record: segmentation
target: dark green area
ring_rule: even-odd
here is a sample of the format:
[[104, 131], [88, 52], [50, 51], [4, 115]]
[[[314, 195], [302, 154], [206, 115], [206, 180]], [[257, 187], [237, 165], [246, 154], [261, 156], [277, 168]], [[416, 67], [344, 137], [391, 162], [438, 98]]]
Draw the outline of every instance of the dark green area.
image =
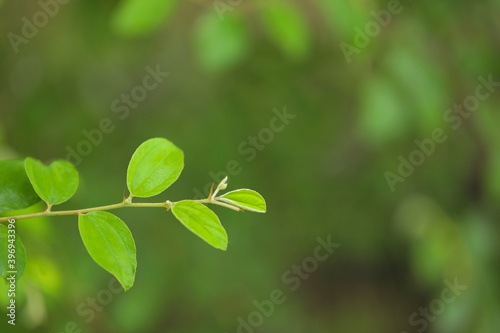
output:
[[[120, 202], [126, 189], [127, 164], [138, 145], [152, 137], [165, 137], [185, 152], [185, 167], [178, 180], [156, 199], [161, 200], [197, 199], [225, 176], [230, 175], [227, 191], [245, 187], [258, 191], [267, 201], [267, 214], [242, 213], [211, 205], [228, 233], [227, 253], [211, 248], [161, 209], [125, 209], [112, 211], [129, 226], [137, 246], [137, 273], [134, 287], [123, 294], [118, 283], [89, 257], [79, 235], [76, 216], [16, 221], [28, 258], [25, 274], [18, 282], [16, 331], [22, 332], [73, 332], [75, 323], [82, 332], [236, 332], [241, 320], [258, 324], [257, 308], [263, 308], [263, 322], [254, 332], [414, 332], [428, 324], [427, 332], [486, 333], [497, 331], [500, 309], [499, 268], [500, 172], [500, 86], [498, 1], [405, 1], [396, 6], [393, 1], [242, 1], [219, 17], [211, 1], [173, 2], [170, 7], [159, 1], [92, 1], [61, 3], [54, 16], [38, 29], [24, 29], [31, 36], [13, 48], [11, 32], [22, 37], [23, 26], [43, 9], [37, 1], [4, 0], [0, 8], [0, 160], [33, 156], [45, 163], [66, 158], [77, 166], [81, 178], [77, 193], [56, 209], [76, 209]], [[7, 285], [0, 283], [1, 332], [6, 325]], [[432, 320], [423, 320], [418, 309], [431, 306]], [[455, 282], [468, 288], [448, 290]], [[41, 202], [29, 212], [45, 210]], [[317, 248], [328, 241], [339, 245]], [[347, 59], [342, 49], [354, 52]], [[367, 28], [372, 37], [359, 34]], [[96, 310], [87, 302], [96, 299]], [[274, 299], [274, 311], [266, 300]]]

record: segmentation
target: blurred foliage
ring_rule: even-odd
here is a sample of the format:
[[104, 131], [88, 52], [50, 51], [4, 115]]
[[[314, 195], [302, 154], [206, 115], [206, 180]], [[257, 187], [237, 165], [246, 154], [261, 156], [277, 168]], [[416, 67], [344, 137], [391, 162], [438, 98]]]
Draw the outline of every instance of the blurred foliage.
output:
[[[21, 36], [25, 17], [30, 21], [41, 8], [37, 1], [4, 1], [0, 10], [0, 28], [4, 37], [0, 49], [0, 159], [33, 156], [46, 162], [67, 156], [67, 147], [74, 149], [86, 138], [82, 131], [96, 129], [103, 118], [109, 118], [115, 127], [77, 166], [82, 177], [78, 192], [60, 209], [84, 207], [121, 201], [125, 187], [126, 165], [134, 149], [148, 137], [167, 137], [186, 152], [186, 168], [177, 182], [159, 200], [193, 197], [207, 185], [229, 173], [228, 162], [235, 160], [241, 168], [230, 174], [229, 190], [251, 183], [269, 202], [265, 216], [218, 210], [230, 239], [227, 254], [212, 250], [163, 211], [116, 211], [135, 235], [138, 252], [138, 274], [133, 290], [109, 294], [113, 280], [88, 257], [72, 217], [20, 221], [17, 226], [29, 257], [26, 272], [18, 284], [18, 327], [27, 332], [62, 332], [75, 325], [84, 332], [237, 332], [238, 317], [247, 318], [256, 308], [253, 302], [268, 299], [273, 289], [283, 289], [287, 298], [255, 332], [414, 332], [418, 327], [410, 325], [409, 317], [441, 296], [445, 280], [463, 283], [469, 287], [429, 324], [428, 332], [494, 333], [500, 325], [499, 268], [500, 171], [499, 92], [495, 91], [454, 128], [443, 117], [448, 110], [475, 94], [479, 76], [500, 81], [498, 0], [472, 1], [400, 2], [401, 10], [347, 61], [339, 44], [357, 45], [362, 32], [391, 2], [371, 0], [261, 1], [89, 1], [60, 4], [57, 13], [16, 51], [7, 35], [11, 32]], [[291, 293], [281, 275], [315, 253], [316, 238], [329, 236], [342, 245]], [[437, 127], [447, 136], [414, 172], [391, 191], [383, 174], [388, 171], [397, 173], [400, 161], [419, 149], [415, 141], [429, 139]], [[112, 104], [142, 85], [147, 66], [156, 67], [171, 74], [135, 106], [128, 105], [127, 117], [114, 111]], [[275, 108], [281, 111], [285, 108], [296, 117], [268, 140]], [[91, 320], [87, 302], [90, 297], [107, 301]], [[253, 135], [257, 137], [254, 159], [241, 150], [250, 148]], [[0, 306], [7, 305], [6, 285], [0, 282]], [[0, 330], [4, 333], [6, 322], [0, 321]]]
[[269, 35], [269, 38], [279, 47], [283, 50], [283, 52], [291, 58], [303, 58], [309, 50], [309, 46], [310, 40], [308, 28], [300, 10], [288, 2], [276, 1], [265, 4], [261, 10], [264, 29]]
[[163, 21], [174, 9], [177, 1], [172, 1], [150, 0], [145, 2], [136, 0], [127, 0], [121, 2], [120, 6], [116, 11], [112, 20], [114, 28], [117, 33], [127, 36], [134, 36], [148, 33], [159, 26]]
[[194, 31], [195, 37], [196, 53], [200, 63], [206, 71], [214, 72], [226, 69], [238, 62], [244, 57], [248, 50], [249, 38], [247, 33], [245, 24], [240, 17], [236, 16], [222, 20], [213, 12], [210, 12], [199, 18]]

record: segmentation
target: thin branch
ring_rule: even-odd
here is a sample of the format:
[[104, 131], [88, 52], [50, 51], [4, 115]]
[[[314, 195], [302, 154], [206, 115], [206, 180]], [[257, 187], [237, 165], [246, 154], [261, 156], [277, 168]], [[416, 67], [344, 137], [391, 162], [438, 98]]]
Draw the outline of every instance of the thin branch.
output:
[[36, 213], [16, 216], [6, 217], [0, 217], [0, 222], [5, 222], [11, 219], [19, 220], [39, 217], [50, 216], [78, 215], [91, 212], [98, 211], [103, 211], [121, 208], [132, 207], [166, 207], [166, 203], [128, 203], [124, 202], [121, 203], [103, 206], [91, 208], [75, 210], [59, 211], [47, 211]]
[[229, 204], [219, 201], [211, 199], [203, 199], [199, 200], [193, 200], [202, 203], [208, 203], [217, 205], [221, 206], [237, 211], [241, 211], [243, 210], [239, 208]]
[[[96, 211], [104, 211], [116, 209], [120, 208], [141, 207], [152, 207], [171, 208], [177, 203], [168, 201], [159, 203], [133, 203], [125, 201], [121, 203], [90, 208], [84, 209], [75, 210], [57, 211], [45, 211], [37, 213], [28, 214], [8, 217], [0, 217], [0, 223], [9, 221], [10, 219], [19, 220], [40, 217], [51, 216], [55, 216], [78, 215]], [[207, 203], [221, 206], [238, 211], [243, 210], [239, 208], [226, 203], [211, 199], [202, 199], [200, 200], [192, 200], [202, 203]]]

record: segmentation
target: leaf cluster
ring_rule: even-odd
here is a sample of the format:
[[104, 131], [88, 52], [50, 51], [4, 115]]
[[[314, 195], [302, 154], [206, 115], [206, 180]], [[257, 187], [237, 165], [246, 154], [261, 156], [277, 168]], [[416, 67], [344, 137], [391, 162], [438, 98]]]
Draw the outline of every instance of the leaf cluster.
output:
[[[228, 242], [227, 234], [217, 215], [204, 204], [215, 204], [239, 211], [243, 210], [264, 213], [266, 209], [266, 202], [260, 194], [248, 189], [234, 190], [218, 196], [218, 193], [227, 188], [227, 176], [206, 199], [198, 200], [166, 201], [158, 203], [133, 203], [133, 197], [147, 198], [155, 196], [163, 192], [179, 178], [184, 166], [184, 155], [181, 149], [165, 138], [153, 138], [142, 143], [133, 154], [128, 166], [126, 182], [130, 195], [119, 204], [69, 211], [52, 211], [53, 206], [66, 202], [76, 193], [79, 182], [79, 174], [75, 167], [66, 160], [58, 160], [47, 165], [36, 159], [29, 157], [23, 161], [15, 160], [0, 161], [0, 213], [18, 210], [31, 206], [42, 200], [47, 204], [47, 211], [33, 214], [0, 218], [0, 222], [29, 218], [39, 216], [77, 215], [80, 234], [87, 251], [96, 263], [115, 276], [126, 291], [134, 285], [137, 263], [135, 242], [127, 225], [118, 217], [106, 210], [127, 207], [161, 207], [171, 211], [175, 217], [188, 229], [216, 249], [226, 250]], [[20, 239], [16, 234], [15, 243], [18, 272], [17, 278], [21, 277], [26, 261], [25, 249]], [[8, 251], [3, 249], [0, 253], [0, 274], [5, 278], [7, 274]], [[8, 244], [9, 227], [0, 224], [0, 245]]]

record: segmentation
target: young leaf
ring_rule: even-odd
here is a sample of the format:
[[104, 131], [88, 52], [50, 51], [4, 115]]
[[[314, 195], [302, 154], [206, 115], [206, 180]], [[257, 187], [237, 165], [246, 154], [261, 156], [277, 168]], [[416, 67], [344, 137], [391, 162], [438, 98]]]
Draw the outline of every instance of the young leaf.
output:
[[113, 214], [102, 211], [97, 212], [93, 212], [79, 216], [79, 228], [81, 237], [89, 254], [94, 260], [98, 264], [117, 278], [122, 285], [125, 291], [131, 288], [134, 283], [137, 263], [136, 258], [136, 247], [131, 232], [123, 221]]
[[[26, 254], [24, 246], [17, 234], [15, 236], [15, 241], [9, 241], [8, 232], [10, 229], [5, 225], [0, 225], [0, 276], [6, 278], [13, 274], [17, 275], [16, 276], [16, 280], [20, 278], [23, 274], [26, 266]], [[13, 251], [14, 259], [9, 259], [9, 254], [12, 254], [8, 251]], [[9, 250], [9, 244], [12, 244], [16, 247], [12, 247]], [[7, 273], [10, 271], [15, 271], [18, 273]], [[14, 262], [8, 260], [14, 260]], [[14, 266], [9, 266], [12, 264]]]
[[162, 138], [153, 138], [140, 145], [133, 155], [128, 167], [127, 178], [128, 189], [133, 196], [140, 197], [150, 197], [158, 194], [162, 192], [177, 180], [184, 166], [184, 156], [182, 151], [172, 143], [166, 139]]
[[0, 162], [0, 213], [22, 209], [26, 208], [35, 204], [40, 201], [40, 199], [35, 192], [26, 174], [23, 161], [17, 160], [5, 160]]
[[25, 159], [25, 167], [27, 175], [37, 194], [48, 204], [52, 206], [65, 202], [71, 198], [77, 190], [79, 181], [78, 172], [72, 164], [64, 160], [60, 160], [53, 162], [48, 166], [45, 165], [38, 160], [29, 157]]
[[216, 200], [221, 201], [246, 210], [261, 213], [266, 213], [266, 203], [263, 197], [257, 192], [252, 190], [246, 189], [239, 189], [224, 194], [216, 198]]
[[228, 242], [226, 231], [220, 223], [219, 219], [215, 213], [201, 203], [189, 200], [185, 200], [176, 203], [172, 208], [172, 211], [175, 217], [191, 231], [195, 234], [214, 247], [219, 249], [226, 250]]

